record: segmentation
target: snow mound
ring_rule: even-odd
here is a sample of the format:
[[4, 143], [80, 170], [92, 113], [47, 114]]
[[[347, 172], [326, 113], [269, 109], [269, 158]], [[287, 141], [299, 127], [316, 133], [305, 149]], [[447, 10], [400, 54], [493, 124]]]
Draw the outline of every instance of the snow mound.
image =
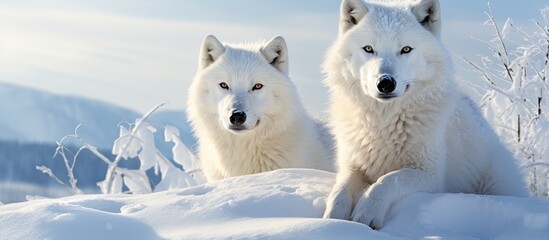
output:
[[386, 226], [380, 231], [375, 231], [364, 225], [347, 221], [321, 219], [325, 206], [325, 200], [334, 182], [334, 174], [316, 170], [296, 169], [284, 169], [260, 174], [232, 178], [194, 187], [141, 195], [84, 195], [55, 199], [39, 199], [0, 206], [0, 237], [7, 239], [224, 239], [247, 239], [251, 238], [274, 239], [381, 239], [421, 238], [468, 239], [514, 239], [518, 238], [545, 239], [549, 234], [549, 202], [533, 199], [455, 194], [417, 194], [405, 199], [394, 207]]
[[544, 200], [499, 196], [492, 196], [465, 194], [434, 194], [419, 193], [405, 199], [392, 209], [390, 219], [382, 230], [393, 235], [404, 236], [414, 239], [420, 239], [429, 236], [441, 236], [445, 239], [548, 239], [549, 233], [549, 202]]

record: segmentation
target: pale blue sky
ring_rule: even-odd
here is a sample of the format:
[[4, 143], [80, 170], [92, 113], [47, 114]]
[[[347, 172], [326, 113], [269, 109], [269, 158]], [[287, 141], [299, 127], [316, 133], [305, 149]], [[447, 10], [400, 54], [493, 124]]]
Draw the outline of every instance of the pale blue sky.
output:
[[[0, 0], [0, 81], [12, 82], [57, 93], [82, 96], [106, 101], [143, 112], [161, 102], [171, 102], [166, 108], [183, 110], [188, 86], [196, 71], [198, 51], [204, 35], [213, 34], [223, 41], [236, 42], [269, 39], [276, 35], [283, 35], [289, 44], [291, 75], [298, 86], [306, 107], [312, 112], [321, 112], [325, 109], [326, 89], [321, 83], [320, 64], [327, 48], [336, 37], [340, 1], [296, 0], [267, 1], [259, 0], [222, 1], [218, 0], [185, 1], [165, 0], [161, 1], [147, 0], [94, 0], [84, 1], [62, 0]], [[443, 16], [443, 40], [456, 60], [457, 75], [460, 80], [480, 81], [475, 74], [465, 69], [459, 57], [474, 59], [477, 54], [486, 52], [482, 44], [470, 37], [491, 38], [489, 28], [481, 25], [485, 20], [486, 0], [441, 0]], [[529, 18], [539, 18], [539, 8], [549, 5], [548, 0], [494, 0], [491, 5], [500, 23], [510, 16], [518, 25], [530, 26]]]

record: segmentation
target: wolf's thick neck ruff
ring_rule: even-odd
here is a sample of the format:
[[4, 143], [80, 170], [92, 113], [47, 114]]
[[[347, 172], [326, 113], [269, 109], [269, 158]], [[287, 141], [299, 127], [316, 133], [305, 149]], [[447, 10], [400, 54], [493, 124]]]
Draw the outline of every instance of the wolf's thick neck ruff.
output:
[[[431, 145], [438, 141], [444, 141], [444, 129], [449, 120], [451, 111], [455, 106], [455, 95], [449, 91], [446, 85], [440, 86], [431, 86], [417, 94], [406, 95], [387, 103], [382, 102], [367, 96], [360, 96], [360, 101], [357, 96], [334, 94], [340, 96], [331, 99], [332, 103], [332, 118], [331, 125], [339, 141], [338, 144], [347, 144], [348, 152], [353, 156], [348, 156], [352, 163], [348, 167], [362, 171], [371, 183], [375, 182], [378, 178], [389, 172], [405, 167], [414, 168], [428, 168], [423, 159], [416, 159], [416, 152], [427, 144]], [[432, 139], [426, 143], [425, 138]]]
[[[217, 131], [224, 131], [225, 137], [208, 138], [208, 141], [202, 144], [212, 144], [213, 149], [218, 152], [219, 158], [218, 164], [222, 165], [226, 172], [226, 176], [233, 176], [256, 173], [295, 166], [295, 161], [291, 160], [303, 141], [307, 141], [305, 132], [311, 123], [306, 123], [300, 120], [304, 116], [295, 116], [302, 113], [291, 113], [295, 117], [282, 126], [274, 126], [271, 128], [263, 126], [241, 133], [236, 134], [224, 129], [220, 129]], [[231, 149], [230, 153], [227, 153], [226, 149]]]

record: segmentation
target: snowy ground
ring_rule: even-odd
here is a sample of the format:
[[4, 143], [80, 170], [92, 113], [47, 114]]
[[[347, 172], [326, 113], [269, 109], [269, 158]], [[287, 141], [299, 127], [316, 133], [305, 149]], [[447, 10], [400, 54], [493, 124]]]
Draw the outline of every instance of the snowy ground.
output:
[[180, 189], [144, 195], [85, 195], [54, 199], [41, 199], [0, 206], [0, 239], [201, 239], [205, 238], [222, 239], [244, 238], [283, 239], [434, 239], [491, 239], [549, 239], [549, 202], [541, 200], [459, 194], [417, 194], [405, 199], [394, 207], [386, 226], [379, 232], [361, 224], [345, 221], [320, 219], [325, 207], [325, 199], [334, 181], [334, 174], [314, 170], [288, 169], [254, 175], [239, 177], [185, 189]]

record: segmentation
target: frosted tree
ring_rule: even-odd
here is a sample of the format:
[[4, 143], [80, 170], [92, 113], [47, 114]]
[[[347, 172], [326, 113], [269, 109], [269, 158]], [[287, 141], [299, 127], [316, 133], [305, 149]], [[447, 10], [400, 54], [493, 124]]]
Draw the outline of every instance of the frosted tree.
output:
[[549, 90], [547, 80], [549, 76], [549, 7], [541, 8], [541, 20], [532, 20], [532, 25], [527, 28], [515, 25], [509, 18], [502, 26], [497, 24], [489, 4], [485, 25], [491, 27], [494, 33], [494, 38], [490, 40], [480, 40], [488, 47], [492, 54], [488, 56], [481, 56], [478, 62], [466, 60], [473, 69], [480, 74], [487, 84], [487, 91], [481, 102], [481, 107], [485, 115], [500, 136], [513, 152], [522, 165], [521, 170], [527, 177], [531, 193], [535, 196], [542, 198], [549, 198]]
[[[47, 166], [37, 166], [37, 169], [46, 174], [65, 187], [73, 194], [81, 194], [82, 192], [77, 186], [77, 180], [73, 172], [78, 156], [81, 152], [86, 150], [91, 152], [100, 160], [109, 166], [104, 180], [97, 183], [103, 194], [112, 194], [125, 192], [134, 193], [145, 193], [192, 186], [206, 182], [195, 156], [182, 142], [177, 128], [170, 126], [162, 126], [166, 142], [174, 143], [172, 150], [174, 158], [171, 162], [156, 147], [154, 136], [158, 127], [146, 121], [150, 115], [164, 104], [157, 106], [133, 123], [123, 123], [119, 124], [120, 132], [119, 138], [113, 144], [112, 152], [115, 157], [112, 161], [78, 135], [77, 131], [79, 127], [77, 127], [74, 134], [65, 136], [58, 144], [56, 155], [60, 155], [64, 160], [68, 175], [69, 184], [62, 182]], [[120, 161], [128, 161], [136, 158], [139, 162], [139, 169], [132, 169], [120, 167]], [[160, 182], [154, 185], [150, 180], [146, 172], [151, 169], [155, 170], [153, 174], [162, 176]], [[76, 153], [71, 152], [65, 145], [72, 140], [81, 146]]]

